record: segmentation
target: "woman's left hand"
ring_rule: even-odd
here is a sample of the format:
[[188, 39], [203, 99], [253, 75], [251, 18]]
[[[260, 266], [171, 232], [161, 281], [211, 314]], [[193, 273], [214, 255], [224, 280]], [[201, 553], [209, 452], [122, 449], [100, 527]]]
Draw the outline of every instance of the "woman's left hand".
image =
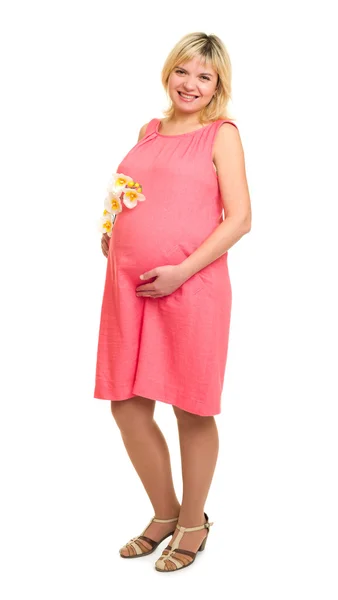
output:
[[177, 265], [166, 265], [157, 267], [141, 275], [141, 279], [146, 279], [155, 278], [152, 282], [140, 285], [136, 289], [136, 296], [145, 297], [157, 298], [169, 295], [179, 288], [185, 281], [179, 264]]

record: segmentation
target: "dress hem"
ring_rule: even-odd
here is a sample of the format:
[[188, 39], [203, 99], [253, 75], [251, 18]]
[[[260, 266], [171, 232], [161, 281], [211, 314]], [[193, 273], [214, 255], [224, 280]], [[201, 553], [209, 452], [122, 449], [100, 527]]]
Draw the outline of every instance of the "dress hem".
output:
[[[113, 401], [111, 402], [119, 401], [123, 401], [133, 397], [139, 395], [148, 399], [161, 402], [170, 405], [174, 406], [180, 409], [195, 415], [202, 416], [217, 416], [222, 412], [219, 410], [212, 413], [212, 414], [204, 412], [199, 411], [196, 407], [188, 410], [178, 403], [163, 397], [154, 397], [154, 394], [150, 394], [135, 385], [132, 389], [131, 393], [123, 396], [123, 398], [119, 397], [107, 397], [112, 395], [110, 394], [94, 392], [94, 399], [104, 400]], [[198, 404], [198, 402], [195, 403]]]

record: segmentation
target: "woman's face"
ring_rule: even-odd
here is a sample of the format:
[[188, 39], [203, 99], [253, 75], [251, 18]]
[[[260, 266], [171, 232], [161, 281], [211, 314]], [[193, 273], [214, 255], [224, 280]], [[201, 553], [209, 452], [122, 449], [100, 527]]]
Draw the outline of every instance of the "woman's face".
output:
[[[210, 64], [204, 63], [197, 56], [190, 61], [183, 63], [179, 63], [173, 70], [170, 75], [168, 83], [168, 93], [176, 109], [181, 112], [188, 113], [194, 113], [199, 111], [209, 104], [215, 92], [217, 84], [218, 76]], [[184, 97], [183, 94], [189, 97]]]

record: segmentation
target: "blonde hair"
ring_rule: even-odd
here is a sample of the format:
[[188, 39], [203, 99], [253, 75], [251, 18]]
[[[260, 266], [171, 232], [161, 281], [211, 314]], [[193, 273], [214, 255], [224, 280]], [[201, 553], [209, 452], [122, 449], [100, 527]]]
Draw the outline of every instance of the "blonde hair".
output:
[[211, 65], [218, 75], [218, 81], [214, 96], [207, 106], [202, 109], [199, 116], [200, 123], [202, 124], [222, 118], [229, 119], [227, 107], [229, 100], [232, 100], [231, 91], [231, 85], [232, 69], [229, 55], [222, 41], [214, 34], [208, 35], [202, 32], [195, 32], [186, 35], [178, 41], [169, 54], [162, 69], [161, 80], [169, 101], [169, 107], [163, 110], [163, 114], [169, 119], [174, 115], [174, 106], [169, 96], [168, 89], [168, 83], [169, 77], [174, 68], [179, 64], [190, 60], [196, 57]]

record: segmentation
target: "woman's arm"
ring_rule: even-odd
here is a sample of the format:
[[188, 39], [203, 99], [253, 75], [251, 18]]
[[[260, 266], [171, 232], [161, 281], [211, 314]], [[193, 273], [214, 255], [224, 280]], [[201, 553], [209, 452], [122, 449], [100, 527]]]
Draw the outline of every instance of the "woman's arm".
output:
[[197, 272], [205, 267], [221, 256], [245, 234], [251, 230], [251, 205], [246, 175], [244, 154], [238, 129], [229, 123], [224, 123], [219, 129], [215, 139], [213, 160], [217, 170], [220, 189], [224, 209], [225, 219], [212, 233], [190, 256], [177, 266], [184, 282]]

